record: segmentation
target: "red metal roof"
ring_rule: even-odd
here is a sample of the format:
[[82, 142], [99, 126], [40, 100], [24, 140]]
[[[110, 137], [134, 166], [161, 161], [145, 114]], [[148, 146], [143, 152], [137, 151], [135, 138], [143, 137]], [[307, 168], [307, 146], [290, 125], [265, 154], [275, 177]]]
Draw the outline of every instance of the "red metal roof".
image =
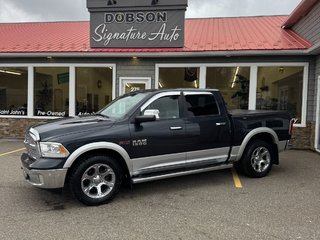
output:
[[185, 48], [151, 48], [147, 49], [127, 48], [90, 48], [89, 35], [89, 22], [54, 22], [32, 23], [4, 23], [0, 24], [0, 53], [85, 53], [89, 52], [114, 53], [122, 52], [123, 53], [140, 52], [144, 53], [161, 52], [204, 52], [217, 51], [278, 50], [300, 50], [310, 48], [312, 44], [289, 29], [282, 29], [281, 26], [287, 16], [263, 16], [261, 17], [212, 18], [198, 19], [186, 19], [185, 34]]

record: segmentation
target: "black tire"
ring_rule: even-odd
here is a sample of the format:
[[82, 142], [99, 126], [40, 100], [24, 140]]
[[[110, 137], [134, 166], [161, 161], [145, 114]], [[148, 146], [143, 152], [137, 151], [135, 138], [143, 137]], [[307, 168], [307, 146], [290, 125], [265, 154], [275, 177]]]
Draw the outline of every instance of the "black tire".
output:
[[272, 146], [268, 143], [262, 140], [255, 140], [250, 142], [246, 148], [240, 161], [236, 165], [237, 169], [239, 170], [248, 177], [257, 178], [265, 177], [269, 173], [272, 168], [272, 166], [275, 156]]
[[119, 190], [121, 185], [122, 179], [122, 170], [120, 166], [116, 160], [108, 156], [100, 155], [96, 155], [94, 156], [90, 156], [86, 158], [81, 160], [77, 163], [70, 176], [70, 187], [73, 194], [79, 201], [87, 205], [92, 206], [108, 203], [112, 200]]

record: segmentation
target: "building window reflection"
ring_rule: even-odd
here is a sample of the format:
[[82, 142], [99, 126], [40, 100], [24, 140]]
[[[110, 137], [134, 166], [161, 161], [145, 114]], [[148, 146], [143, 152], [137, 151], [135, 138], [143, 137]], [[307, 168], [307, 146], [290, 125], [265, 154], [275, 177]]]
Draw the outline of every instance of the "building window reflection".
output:
[[208, 88], [219, 89], [224, 98], [224, 99], [229, 110], [234, 109], [248, 109], [249, 96], [250, 78], [250, 67], [243, 67], [237, 66], [235, 67], [208, 67], [206, 77], [206, 87]]
[[69, 108], [69, 67], [35, 67], [34, 70], [34, 116], [64, 117], [68, 116]]
[[285, 67], [280, 66], [276, 67], [258, 67], [257, 88], [256, 109], [271, 110], [282, 110], [290, 112], [295, 120], [295, 123], [301, 123], [302, 111], [303, 81], [303, 77], [304, 67]]
[[112, 83], [113, 69], [110, 67], [77, 67], [76, 70], [76, 115], [85, 115], [92, 114], [98, 111], [106, 105], [112, 100]]
[[158, 88], [161, 89], [184, 88], [199, 88], [199, 74], [200, 68], [196, 67], [186, 67], [184, 68], [160, 68], [159, 71], [159, 79]]
[[28, 72], [27, 68], [19, 67], [0, 67], [0, 115], [27, 115], [27, 98]]

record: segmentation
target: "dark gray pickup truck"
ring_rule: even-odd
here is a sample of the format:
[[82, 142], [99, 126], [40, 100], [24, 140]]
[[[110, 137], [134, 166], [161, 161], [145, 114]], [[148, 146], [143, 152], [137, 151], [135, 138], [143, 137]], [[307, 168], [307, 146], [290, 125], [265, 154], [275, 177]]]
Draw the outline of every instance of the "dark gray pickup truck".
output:
[[211, 90], [177, 89], [175, 90], [152, 90], [141, 92], [133, 92], [119, 97], [94, 116], [67, 118], [32, 127], [26, 131], [25, 144], [27, 151], [21, 158], [23, 172], [26, 180], [32, 185], [42, 188], [61, 188], [68, 185], [76, 198], [87, 205], [96, 205], [108, 202], [114, 197], [124, 179], [131, 184], [232, 167], [234, 163], [248, 177], [265, 177], [271, 169], [273, 164], [279, 164], [278, 152], [285, 150], [291, 137], [292, 123], [290, 115], [286, 112], [274, 111], [256, 111], [240, 110], [228, 112], [219, 90]]

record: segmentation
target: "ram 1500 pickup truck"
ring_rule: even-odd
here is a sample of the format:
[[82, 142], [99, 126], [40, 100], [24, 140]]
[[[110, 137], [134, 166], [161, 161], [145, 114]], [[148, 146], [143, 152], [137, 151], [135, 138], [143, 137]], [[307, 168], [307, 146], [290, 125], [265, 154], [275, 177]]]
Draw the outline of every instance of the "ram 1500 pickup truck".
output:
[[232, 167], [234, 163], [246, 176], [257, 178], [266, 176], [271, 169], [273, 164], [279, 164], [279, 152], [286, 149], [291, 136], [292, 124], [290, 113], [278, 111], [254, 111], [244, 110], [228, 111], [224, 101], [219, 91], [210, 89], [201, 90], [189, 89], [177, 89], [173, 90], [152, 90], [133, 92], [119, 97], [93, 116], [66, 118], [31, 127], [26, 131], [25, 144], [27, 151], [21, 157], [23, 172], [26, 180], [34, 186], [47, 189], [54, 188], [61, 188], [68, 185], [76, 198], [87, 205], [96, 205], [109, 202], [116, 194], [124, 179], [131, 184]]

